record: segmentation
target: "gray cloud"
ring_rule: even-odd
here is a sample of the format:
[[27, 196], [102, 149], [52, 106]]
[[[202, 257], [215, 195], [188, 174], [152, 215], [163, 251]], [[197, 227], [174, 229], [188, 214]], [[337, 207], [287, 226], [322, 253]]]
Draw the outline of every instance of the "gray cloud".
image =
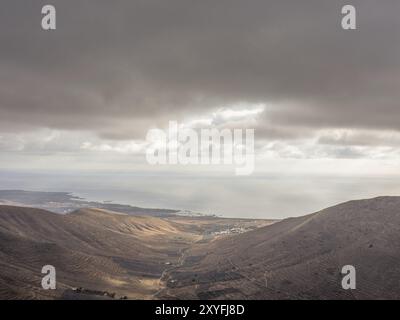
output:
[[149, 127], [161, 125], [171, 119], [179, 119], [242, 102], [269, 105], [258, 127], [260, 134], [284, 138], [308, 135], [310, 130], [328, 128], [400, 129], [400, 89], [400, 18], [400, 2], [395, 0], [352, 0], [358, 12], [358, 30], [346, 32], [340, 28], [341, 6], [348, 2], [327, 0], [290, 1], [286, 0], [261, 1], [217, 0], [189, 2], [184, 0], [86, 1], [51, 1], [57, 8], [57, 31], [45, 32], [40, 29], [41, 7], [49, 1], [3, 0], [0, 5], [0, 125], [3, 131], [22, 131], [41, 127], [92, 131], [105, 138], [124, 139], [143, 137]]

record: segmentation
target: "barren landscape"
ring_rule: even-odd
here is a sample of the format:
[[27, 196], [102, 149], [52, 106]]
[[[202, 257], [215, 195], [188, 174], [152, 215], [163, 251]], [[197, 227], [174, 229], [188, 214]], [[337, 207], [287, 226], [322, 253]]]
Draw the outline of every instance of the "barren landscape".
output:
[[[164, 217], [145, 215], [140, 216], [94, 208], [82, 208], [67, 214], [59, 214], [41, 209], [0, 205], [0, 298], [5, 299], [383, 299], [400, 299], [400, 197], [381, 197], [367, 200], [351, 201], [302, 217], [279, 220], [230, 219], [206, 216], [202, 217], [191, 217], [168, 214]], [[342, 290], [340, 269], [345, 265], [354, 265], [357, 270], [357, 290]], [[41, 286], [41, 269], [43, 265], [54, 265], [57, 271], [57, 290], [43, 290]]]
[[[275, 224], [242, 234], [212, 242], [211, 244], [194, 246], [188, 253], [184, 264], [169, 275], [173, 281], [164, 292], [163, 298], [240, 299], [400, 299], [400, 197], [380, 197], [372, 199], [347, 202], [303, 217], [286, 219]], [[343, 290], [341, 283], [343, 277], [341, 270], [344, 265], [353, 265], [357, 271], [357, 290]]]
[[[217, 238], [253, 229], [274, 222], [269, 220], [229, 219], [213, 217], [194, 217], [171, 215], [167, 209], [164, 217], [129, 215], [124, 213], [94, 208], [83, 208], [65, 215], [34, 208], [2, 205], [0, 209], [0, 298], [7, 299], [106, 299], [112, 298], [153, 299], [161, 292], [165, 285], [164, 281], [170, 270], [182, 264], [187, 250], [196, 244], [209, 243]], [[57, 272], [57, 290], [42, 290], [41, 285], [41, 268], [45, 265], [55, 265]]]

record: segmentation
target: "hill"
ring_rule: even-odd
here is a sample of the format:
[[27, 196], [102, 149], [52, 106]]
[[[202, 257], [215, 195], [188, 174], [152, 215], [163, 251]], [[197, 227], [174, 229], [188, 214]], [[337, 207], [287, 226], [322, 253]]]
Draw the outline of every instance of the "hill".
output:
[[[208, 217], [177, 217], [163, 218], [151, 216], [136, 216], [100, 209], [81, 209], [69, 214], [62, 215], [35, 208], [7, 206], [0, 206], [0, 299], [52, 299], [56, 298], [71, 299], [96, 299], [113, 294], [117, 297], [124, 297], [142, 299], [152, 299], [164, 284], [160, 281], [165, 271], [180, 263], [184, 252], [196, 242], [207, 243], [218, 237], [218, 233], [227, 230], [242, 228], [254, 229], [258, 225], [264, 225], [272, 222]], [[52, 265], [56, 267], [57, 277], [57, 290], [41, 290], [41, 270], [44, 265]], [[79, 287], [83, 289], [72, 290]]]
[[[161, 293], [160, 297], [168, 298], [241, 299], [400, 299], [400, 197], [379, 197], [379, 198], [347, 202], [303, 217], [287, 219], [269, 226], [232, 237], [214, 241], [210, 244], [197, 246], [188, 251], [184, 263], [169, 274], [166, 280], [168, 288]], [[343, 290], [341, 286], [341, 270], [344, 265], [353, 265], [357, 272], [357, 290]]]

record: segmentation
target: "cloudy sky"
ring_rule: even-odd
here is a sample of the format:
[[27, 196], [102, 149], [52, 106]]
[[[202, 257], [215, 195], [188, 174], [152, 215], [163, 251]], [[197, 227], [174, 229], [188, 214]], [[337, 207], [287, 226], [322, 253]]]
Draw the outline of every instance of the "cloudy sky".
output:
[[[200, 1], [154, 0], [105, 1], [99, 0], [42, 1], [2, 0], [0, 6], [0, 167], [1, 172], [78, 171], [112, 172], [172, 177], [161, 184], [171, 192], [171, 205], [190, 205], [208, 184], [216, 186], [214, 191], [238, 202], [222, 208], [216, 199], [215, 204], [224, 215], [236, 207], [238, 216], [249, 207], [260, 217], [273, 207], [275, 217], [299, 213], [350, 198], [397, 193], [400, 148], [400, 2], [396, 0], [311, 0], [299, 1], [277, 0], [204, 0]], [[171, 119], [190, 125], [224, 128], [256, 128], [256, 170], [253, 177], [241, 181], [226, 168], [155, 168], [146, 164], [144, 154], [146, 133], [152, 128], [165, 128]], [[41, 27], [41, 7], [51, 2], [57, 9], [57, 30], [44, 32]], [[342, 30], [341, 25], [341, 7], [351, 2], [357, 9], [357, 30]], [[178, 176], [201, 177], [184, 186], [194, 190], [189, 194], [181, 191]], [[146, 183], [147, 196], [151, 199], [151, 191], [160, 187], [159, 179]], [[332, 182], [331, 177], [345, 179], [355, 188], [347, 188]], [[384, 184], [376, 183], [373, 189], [362, 178], [384, 179]], [[317, 180], [311, 188], [305, 184], [313, 177]], [[302, 202], [294, 201], [291, 209], [287, 208], [292, 199], [306, 199]], [[194, 208], [212, 210], [211, 204]], [[213, 203], [210, 197], [205, 197], [201, 203]], [[20, 186], [36, 187], [26, 181]], [[60, 189], [65, 187], [52, 184], [51, 188]]]

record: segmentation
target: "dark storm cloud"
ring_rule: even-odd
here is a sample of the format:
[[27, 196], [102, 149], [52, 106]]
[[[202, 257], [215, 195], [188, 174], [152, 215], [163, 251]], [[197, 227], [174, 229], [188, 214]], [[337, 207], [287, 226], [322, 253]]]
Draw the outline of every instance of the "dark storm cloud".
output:
[[[348, 2], [330, 0], [282, 1], [226, 0], [178, 1], [174, 0], [112, 1], [39, 1], [3, 0], [0, 5], [0, 126], [6, 131], [45, 127], [94, 131], [103, 136], [118, 139], [142, 136], [150, 126], [161, 125], [166, 121], [199, 114], [218, 107], [233, 105], [239, 102], [262, 103], [273, 106], [264, 113], [265, 118], [260, 127], [268, 135], [267, 126], [272, 123], [280, 128], [283, 136], [301, 134], [309, 129], [334, 127], [357, 128], [400, 129], [400, 18], [400, 1], [354, 0], [350, 2], [357, 8], [358, 30], [346, 32], [340, 28], [341, 7]], [[42, 4], [54, 4], [57, 10], [57, 30], [53, 32], [42, 31], [40, 25]]]

